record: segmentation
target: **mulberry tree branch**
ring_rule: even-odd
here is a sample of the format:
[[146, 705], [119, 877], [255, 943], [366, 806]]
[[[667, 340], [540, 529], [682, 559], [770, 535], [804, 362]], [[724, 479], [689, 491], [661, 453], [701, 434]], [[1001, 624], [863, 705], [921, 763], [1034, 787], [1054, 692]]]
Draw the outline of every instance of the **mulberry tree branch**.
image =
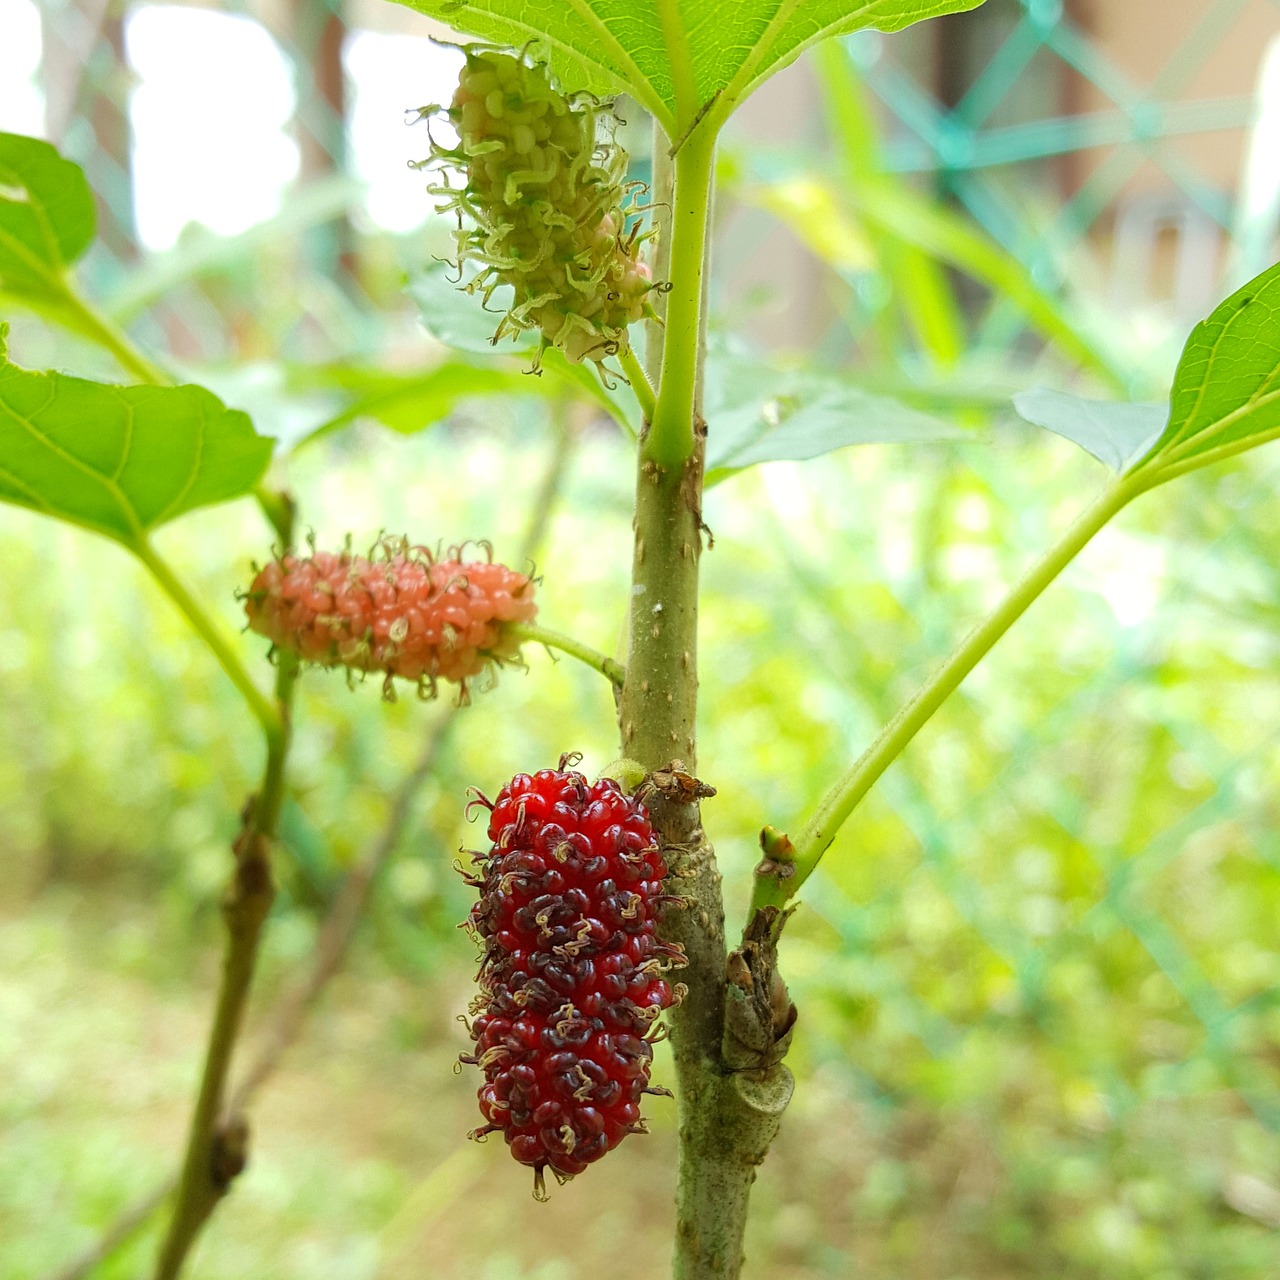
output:
[[805, 882], [861, 800], [969, 674], [1085, 546], [1116, 515], [1150, 484], [1142, 475], [1121, 478], [1107, 488], [1050, 550], [1027, 571], [1002, 602], [970, 633], [923, 688], [899, 712], [842, 778], [833, 786], [793, 842], [766, 827], [766, 858], [757, 866], [751, 910], [770, 905], [781, 908]]
[[[171, 1280], [180, 1274], [189, 1250], [203, 1226], [246, 1162], [248, 1133], [242, 1118], [224, 1116], [223, 1105], [227, 1079], [255, 968], [261, 936], [275, 895], [270, 858], [284, 796], [286, 762], [290, 742], [292, 704], [298, 666], [294, 656], [281, 652], [276, 676], [274, 716], [277, 724], [266, 729], [267, 756], [262, 785], [245, 807], [240, 831], [234, 843], [235, 868], [223, 909], [227, 938], [223, 971], [201, 1079], [191, 1123], [172, 1216], [155, 1269], [156, 1280]], [[283, 526], [276, 531], [290, 543], [292, 508], [286, 506]]]
[[655, 415], [656, 400], [652, 385], [633, 348], [628, 346], [619, 354], [619, 363], [636, 398], [642, 414], [644, 424], [651, 423]]
[[[792, 1015], [776, 1030], [771, 1011], [762, 1025], [751, 988], [772, 977], [772, 946], [783, 917], [777, 912], [761, 920], [762, 935], [730, 956], [726, 948], [720, 875], [697, 801], [708, 792], [692, 777], [696, 764], [698, 571], [703, 531], [701, 512], [706, 430], [700, 411], [707, 246], [714, 134], [695, 128], [674, 156], [674, 193], [658, 241], [669, 249], [669, 281], [657, 408], [641, 444], [637, 481], [629, 655], [620, 706], [621, 754], [649, 769], [653, 794], [647, 803], [684, 906], [664, 920], [664, 934], [685, 948], [687, 996], [671, 1015], [671, 1036], [679, 1093], [679, 1161], [674, 1272], [677, 1280], [732, 1280], [739, 1275], [750, 1188], [791, 1096], [791, 1078], [779, 1061]], [[790, 1008], [783, 988], [777, 1004]]]

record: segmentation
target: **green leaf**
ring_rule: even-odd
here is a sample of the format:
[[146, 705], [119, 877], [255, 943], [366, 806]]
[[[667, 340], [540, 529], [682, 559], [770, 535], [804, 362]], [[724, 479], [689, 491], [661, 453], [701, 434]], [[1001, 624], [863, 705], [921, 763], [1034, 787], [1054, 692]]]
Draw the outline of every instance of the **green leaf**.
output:
[[1158, 466], [1166, 478], [1233, 455], [1280, 436], [1280, 267], [1278, 263], [1233, 294], [1191, 332], [1174, 377], [1168, 426], [1140, 467]]
[[1013, 397], [1014, 407], [1023, 419], [1072, 441], [1112, 470], [1121, 473], [1146, 454], [1163, 430], [1168, 419], [1168, 407], [1161, 405], [1102, 401], [1080, 397], [1045, 388], [1037, 388]]
[[25, 370], [7, 361], [5, 341], [7, 326], [0, 326], [0, 498], [96, 531], [137, 549], [148, 531], [187, 511], [239, 497], [252, 489], [270, 461], [271, 441], [256, 434], [246, 414], [227, 409], [214, 395], [199, 387], [113, 386], [62, 375]]
[[551, 63], [565, 89], [606, 93], [628, 91], [661, 122], [670, 137], [679, 138], [707, 109], [710, 127], [717, 128], [738, 104], [763, 81], [821, 39], [870, 27], [893, 32], [923, 19], [976, 8], [983, 0], [400, 0], [420, 12], [443, 21], [455, 30], [518, 48], [539, 37], [547, 44]]
[[798, 371], [780, 372], [741, 356], [708, 359], [707, 395], [708, 439], [707, 464], [708, 484], [714, 484], [741, 469], [769, 461], [805, 461], [851, 445], [874, 443], [926, 443], [964, 438], [965, 433], [956, 426], [890, 398], [878, 396], [837, 377]]
[[80, 167], [62, 158], [51, 144], [29, 137], [0, 131], [0, 290], [38, 308], [61, 305], [66, 293], [65, 270], [81, 256], [93, 240], [95, 225], [95, 212], [92, 194]]
[[479, 295], [468, 294], [459, 284], [455, 267], [449, 263], [434, 261], [410, 281], [407, 292], [417, 305], [423, 325], [436, 340], [456, 350], [484, 355], [536, 353], [539, 343], [537, 332], [530, 330], [519, 331], [497, 343], [493, 342], [493, 336], [503, 315], [512, 305], [513, 292], [510, 286], [502, 286], [495, 290], [492, 303], [486, 309]]
[[464, 399], [495, 394], [532, 394], [540, 390], [535, 381], [522, 374], [496, 365], [480, 366], [453, 359], [419, 374], [401, 374], [378, 370], [361, 370], [353, 377], [343, 377], [342, 371], [335, 371], [335, 384], [354, 394], [350, 404], [298, 441], [298, 448], [339, 431], [362, 418], [371, 418], [402, 434], [414, 434], [446, 418]]

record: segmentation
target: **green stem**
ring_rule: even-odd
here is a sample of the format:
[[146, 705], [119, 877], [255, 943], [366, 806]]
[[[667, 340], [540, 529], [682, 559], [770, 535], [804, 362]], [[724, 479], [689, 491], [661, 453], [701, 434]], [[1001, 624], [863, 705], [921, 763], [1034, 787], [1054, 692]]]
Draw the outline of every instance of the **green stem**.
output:
[[64, 282], [64, 308], [72, 322], [66, 326], [87, 337], [111, 353], [123, 369], [142, 382], [155, 385], [172, 385], [174, 380], [159, 366], [145, 356], [125, 333], [99, 312], [80, 295], [70, 279]]
[[615, 687], [622, 688], [625, 681], [625, 671], [621, 664], [572, 637], [530, 623], [512, 623], [505, 628], [509, 634], [521, 640], [540, 644], [549, 649], [557, 649], [577, 659], [606, 677]]
[[155, 1280], [176, 1280], [200, 1230], [244, 1166], [247, 1156], [248, 1129], [240, 1117], [224, 1115], [224, 1100], [231, 1061], [242, 1023], [255, 968], [261, 936], [275, 895], [269, 858], [283, 800], [293, 691], [299, 667], [295, 657], [281, 653], [276, 679], [277, 731], [267, 733], [267, 756], [261, 788], [247, 807], [240, 832], [233, 846], [237, 867], [223, 908], [228, 937], [222, 978], [172, 1217], [156, 1263]]
[[629, 344], [618, 356], [619, 362], [638, 402], [645, 424], [651, 424], [655, 415], [656, 398], [651, 384], [633, 348]]
[[[657, 774], [647, 804], [684, 907], [663, 918], [663, 937], [682, 946], [687, 962], [678, 974], [688, 991], [669, 1017], [679, 1107], [679, 1162], [674, 1273], [678, 1280], [731, 1280], [739, 1274], [750, 1187], [778, 1126], [791, 1086], [781, 1066], [742, 1069], [726, 1061], [728, 965], [720, 871], [688, 785], [664, 788], [658, 779], [679, 777], [677, 771], [661, 772], [676, 760], [691, 775], [696, 769], [698, 575], [703, 531], [701, 516], [705, 436], [698, 395], [703, 357], [702, 324], [713, 135], [696, 129], [676, 154], [669, 231], [658, 246], [670, 259], [654, 276], [669, 279], [657, 406], [638, 459], [628, 661], [619, 707], [622, 756]], [[655, 172], [656, 199], [661, 200], [665, 174], [660, 163]], [[655, 327], [650, 329], [649, 362], [657, 359]], [[659, 161], [667, 144], [659, 140]]]
[[[655, 235], [649, 246], [651, 279], [660, 283], [670, 280], [671, 234], [671, 219], [674, 191], [674, 164], [667, 139], [660, 124], [655, 121], [653, 125], [651, 154], [652, 170], [649, 198]], [[652, 311], [645, 323], [645, 370], [650, 387], [660, 384], [663, 355], [667, 294], [664, 289], [656, 289], [649, 295]]]
[[969, 634], [933, 678], [907, 703], [826, 797], [784, 854], [775, 853], [758, 867], [752, 901], [752, 912], [765, 905], [781, 906], [792, 897], [812, 872], [847, 819], [875, 783], [976, 666], [1094, 536], [1132, 500], [1151, 486], [1147, 478], [1135, 476], [1118, 479], [1084, 512], [1061, 539], [1018, 582], [998, 607]]
[[680, 468], [694, 451], [695, 394], [701, 361], [700, 347], [703, 283], [706, 266], [706, 242], [716, 137], [712, 130], [700, 125], [689, 134], [674, 157], [675, 182], [670, 237], [670, 289], [666, 301], [665, 330], [660, 384], [650, 428], [642, 443], [642, 458], [666, 470]]
[[289, 550], [292, 542], [295, 510], [294, 500], [287, 491], [276, 491], [269, 489], [264, 483], [260, 483], [253, 489], [253, 495], [265, 517], [271, 525], [279, 540], [281, 552]]
[[145, 536], [132, 545], [132, 549], [212, 651], [225, 672], [245, 699], [264, 732], [269, 744], [281, 738], [283, 730], [280, 714], [253, 681], [244, 665], [220, 627], [207, 614], [167, 563], [162, 559]]

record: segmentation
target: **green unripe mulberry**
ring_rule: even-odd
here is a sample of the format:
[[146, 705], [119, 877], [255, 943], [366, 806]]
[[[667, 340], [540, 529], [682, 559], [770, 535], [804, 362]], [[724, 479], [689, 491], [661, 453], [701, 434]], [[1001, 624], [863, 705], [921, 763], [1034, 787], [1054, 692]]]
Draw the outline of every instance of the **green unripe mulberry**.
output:
[[540, 330], [544, 346], [556, 346], [572, 361], [604, 359], [627, 349], [627, 326], [642, 318], [653, 283], [640, 256], [642, 238], [638, 226], [626, 232], [627, 214], [636, 185], [625, 182], [626, 155], [611, 137], [612, 112], [587, 95], [566, 96], [552, 86], [545, 68], [505, 53], [468, 49], [457, 92], [445, 114], [458, 133], [458, 146], [446, 149], [433, 142], [431, 159], [423, 162], [460, 175], [465, 184], [430, 186], [458, 216], [458, 260], [476, 262], [481, 270], [463, 287], [489, 301], [498, 285], [512, 286], [515, 301], [498, 326], [492, 341], [530, 329]]

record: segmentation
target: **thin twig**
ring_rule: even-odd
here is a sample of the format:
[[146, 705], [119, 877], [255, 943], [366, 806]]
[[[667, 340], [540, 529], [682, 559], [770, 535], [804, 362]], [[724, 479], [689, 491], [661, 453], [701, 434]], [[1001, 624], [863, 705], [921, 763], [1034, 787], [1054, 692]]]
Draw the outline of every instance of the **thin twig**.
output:
[[620, 354], [618, 358], [624, 374], [635, 395], [643, 416], [645, 425], [652, 422], [656, 404], [656, 395], [645, 371], [632, 347], [628, 344]]
[[[307, 977], [281, 997], [266, 1020], [268, 1025], [252, 1061], [231, 1092], [222, 1120], [239, 1115], [275, 1070], [300, 1033], [307, 1014], [344, 961], [375, 881], [399, 842], [420, 787], [432, 772], [460, 708], [450, 704], [433, 724], [417, 762], [401, 782], [393, 798], [385, 824], [360, 861], [347, 876], [319, 930]], [[179, 1184], [176, 1172], [127, 1208], [102, 1238], [49, 1280], [83, 1280], [98, 1264], [112, 1255], [161, 1207]]]
[[839, 831], [868, 792], [963, 681], [1096, 534], [1146, 487], [1142, 477], [1122, 477], [1106, 488], [1053, 547], [1034, 563], [994, 610], [967, 635], [942, 666], [882, 730], [878, 737], [828, 792], [794, 841], [770, 838], [774, 846], [756, 869], [751, 911], [770, 904], [781, 908], [800, 888], [830, 847]]
[[527, 522], [517, 555], [516, 564], [536, 563], [544, 548], [553, 515], [568, 476], [571, 461], [581, 433], [581, 422], [578, 417], [579, 407], [571, 396], [565, 395], [554, 400], [551, 413], [555, 436], [552, 452], [527, 517]]
[[625, 669], [621, 664], [570, 636], [529, 623], [512, 623], [507, 628], [509, 634], [521, 640], [540, 644], [549, 649], [557, 649], [577, 659], [606, 677], [616, 687], [621, 688], [625, 681]]
[[140, 537], [131, 548], [205, 643], [243, 697], [269, 742], [282, 740], [284, 731], [280, 710], [257, 686], [231, 640], [225, 635], [222, 627], [211, 617], [165, 560], [158, 554], [148, 539]]
[[54, 1275], [49, 1280], [82, 1280], [100, 1263], [105, 1261], [132, 1238], [166, 1202], [178, 1183], [175, 1173], [146, 1195], [133, 1203], [119, 1216], [106, 1233]]
[[[430, 777], [460, 708], [450, 705], [432, 725], [417, 762], [401, 782], [394, 795], [383, 828], [344, 882], [319, 930], [307, 978], [280, 998], [267, 1020], [268, 1028], [252, 1061], [232, 1092], [224, 1116], [238, 1115], [269, 1078], [303, 1027], [306, 1015], [345, 960], [374, 883], [399, 842], [422, 784]], [[579, 433], [567, 403], [556, 420], [557, 439], [532, 508], [519, 551], [519, 560], [536, 560], [549, 533], [550, 520], [564, 486]], [[102, 1237], [48, 1280], [81, 1280], [124, 1245], [167, 1200], [180, 1182], [177, 1172], [124, 1210]]]
[[432, 774], [460, 708], [450, 704], [433, 724], [418, 760], [396, 789], [384, 826], [360, 862], [349, 872], [318, 933], [307, 978], [281, 997], [272, 1012], [266, 1032], [254, 1060], [231, 1095], [227, 1114], [237, 1114], [274, 1071], [287, 1050], [296, 1040], [309, 1011], [344, 961], [376, 880], [398, 844], [421, 786]]
[[274, 837], [283, 788], [289, 706], [297, 664], [291, 656], [280, 655], [279, 705], [286, 729], [271, 747], [262, 791], [247, 806], [243, 825], [233, 847], [237, 863], [224, 909], [228, 937], [223, 976], [170, 1227], [159, 1254], [155, 1280], [175, 1280], [200, 1229], [247, 1162], [247, 1131], [241, 1123], [223, 1121], [222, 1104], [230, 1063], [243, 1018], [256, 963], [259, 941], [275, 894], [270, 865], [270, 847]]
[[[190, 1249], [203, 1226], [247, 1161], [248, 1130], [241, 1120], [223, 1115], [224, 1092], [255, 969], [260, 940], [275, 894], [271, 870], [271, 853], [284, 796], [286, 763], [291, 734], [291, 711], [299, 664], [294, 656], [281, 652], [276, 672], [274, 724], [264, 719], [267, 757], [261, 789], [246, 805], [240, 832], [233, 845], [236, 866], [224, 908], [227, 942], [223, 973], [172, 1215], [156, 1264], [155, 1280], [172, 1280], [179, 1275]], [[293, 506], [286, 503], [284, 525], [276, 529], [288, 544]]]

